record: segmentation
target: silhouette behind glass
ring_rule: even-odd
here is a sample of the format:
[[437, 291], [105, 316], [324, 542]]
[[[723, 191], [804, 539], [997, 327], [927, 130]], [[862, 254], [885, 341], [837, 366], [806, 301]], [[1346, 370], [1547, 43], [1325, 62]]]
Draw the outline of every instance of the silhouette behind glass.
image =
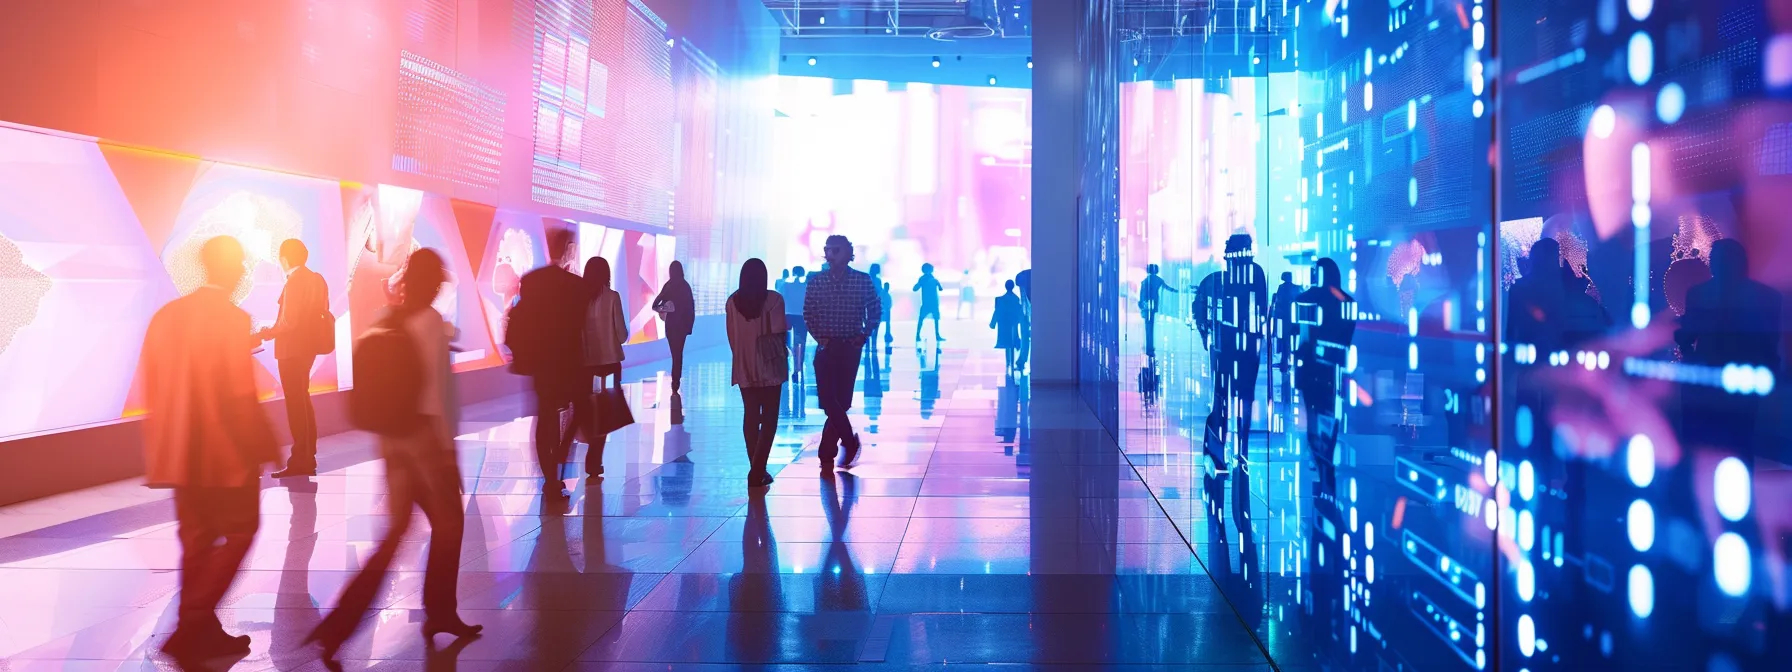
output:
[[[1683, 358], [1690, 363], [1719, 368], [1735, 364], [1764, 368], [1777, 377], [1781, 360], [1779, 349], [1782, 298], [1778, 291], [1749, 277], [1748, 256], [1743, 244], [1733, 238], [1715, 241], [1710, 252], [1712, 279], [1691, 289], [1686, 296], [1686, 311], [1674, 336]], [[1683, 386], [1683, 413], [1685, 429], [1691, 442], [1738, 449], [1750, 455], [1762, 397], [1750, 394], [1734, 394], [1717, 387], [1698, 385]]]

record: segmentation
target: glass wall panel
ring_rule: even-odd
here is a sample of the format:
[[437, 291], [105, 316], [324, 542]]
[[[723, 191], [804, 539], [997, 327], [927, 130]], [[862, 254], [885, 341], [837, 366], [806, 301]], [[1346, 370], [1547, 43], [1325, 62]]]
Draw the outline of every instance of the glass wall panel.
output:
[[1119, 13], [1119, 221], [1121, 446], [1235, 608], [1283, 669], [1400, 670], [1783, 669], [1792, 656], [1792, 592], [1785, 577], [1792, 524], [1786, 397], [1776, 383], [1787, 339], [1782, 293], [1792, 286], [1792, 207], [1792, 10], [1764, 0], [1669, 3], [1646, 0], [1292, 0]]

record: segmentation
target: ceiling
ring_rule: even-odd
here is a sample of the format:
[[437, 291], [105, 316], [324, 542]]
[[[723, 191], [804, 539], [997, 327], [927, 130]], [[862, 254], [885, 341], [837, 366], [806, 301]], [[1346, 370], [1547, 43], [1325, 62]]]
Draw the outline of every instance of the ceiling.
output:
[[1040, 0], [763, 0], [766, 7], [774, 13], [786, 37], [928, 37], [944, 40], [987, 38], [1017, 38], [1030, 36], [1032, 2]]

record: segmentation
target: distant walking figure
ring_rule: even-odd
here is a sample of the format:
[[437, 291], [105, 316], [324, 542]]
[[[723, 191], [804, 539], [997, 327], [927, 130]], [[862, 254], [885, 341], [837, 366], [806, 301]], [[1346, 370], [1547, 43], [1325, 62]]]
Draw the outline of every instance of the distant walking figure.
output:
[[933, 274], [934, 267], [931, 263], [922, 265], [922, 274], [913, 287], [912, 291], [920, 293], [921, 303], [914, 340], [919, 344], [923, 326], [930, 316], [933, 320], [936, 341], [942, 342], [946, 339], [940, 336], [940, 292], [944, 287]]
[[809, 334], [806, 320], [803, 313], [808, 285], [803, 267], [798, 266], [793, 269], [792, 279], [781, 293], [785, 301], [786, 318], [789, 327], [790, 349], [792, 357], [791, 380], [795, 381], [803, 376], [803, 369], [806, 358]]
[[[599, 409], [589, 402], [595, 382], [617, 389], [621, 384], [620, 376], [625, 355], [622, 346], [630, 336], [621, 305], [621, 295], [611, 287], [611, 269], [607, 259], [595, 256], [586, 263], [584, 277], [592, 297], [586, 317], [584, 336], [586, 374], [580, 381], [580, 398], [585, 403], [575, 404], [575, 427], [584, 429], [588, 444], [585, 472], [588, 477], [597, 478], [604, 474], [602, 457], [608, 436], [599, 432]], [[570, 455], [573, 431], [562, 438], [561, 457]]]
[[878, 296], [881, 308], [881, 330], [883, 334], [883, 340], [887, 352], [893, 345], [893, 335], [891, 327], [893, 298], [890, 283], [884, 282], [879, 286]]
[[673, 390], [678, 391], [681, 385], [684, 349], [687, 337], [692, 333], [695, 319], [693, 290], [685, 278], [684, 269], [680, 262], [674, 260], [669, 267], [669, 278], [653, 302], [653, 308], [663, 316], [671, 357], [671, 373]]
[[1017, 352], [1023, 345], [1022, 327], [1024, 316], [1021, 298], [1015, 294], [1015, 282], [1009, 279], [1005, 284], [1005, 293], [996, 298], [994, 311], [989, 326], [996, 330], [996, 347], [1005, 351], [1008, 371], [1013, 372], [1017, 367]]
[[560, 416], [562, 410], [573, 405], [576, 417], [590, 417], [589, 408], [580, 414], [577, 408], [590, 405], [590, 376], [587, 369], [585, 337], [587, 317], [594, 294], [586, 282], [566, 268], [573, 250], [573, 237], [569, 230], [553, 229], [547, 235], [550, 264], [525, 275], [521, 280], [518, 303], [508, 314], [505, 340], [513, 355], [512, 372], [530, 377], [535, 400], [534, 448], [543, 479], [543, 494], [564, 498], [564, 484], [560, 478], [563, 438]]
[[869, 275], [848, 267], [854, 256], [853, 244], [844, 236], [832, 235], [827, 240], [824, 252], [830, 264], [828, 271], [812, 276], [802, 311], [820, 346], [814, 358], [818, 400], [827, 417], [820, 442], [820, 455], [824, 472], [834, 467], [839, 445], [844, 442], [847, 451], [838, 464], [843, 467], [851, 466], [859, 455], [861, 443], [848, 418], [862, 349], [873, 325], [879, 320], [879, 303]]
[[259, 524], [259, 482], [263, 465], [279, 457], [271, 424], [258, 403], [251, 352], [255, 346], [250, 316], [230, 299], [245, 273], [243, 247], [233, 238], [222, 236], [206, 241], [200, 251], [207, 284], [159, 309], [148, 325], [141, 357], [147, 414], [142, 427], [149, 488], [172, 488], [181, 549], [178, 622], [161, 650], [178, 660], [249, 652], [249, 636], [226, 634], [215, 612], [251, 546]]
[[335, 336], [334, 317], [330, 314], [327, 283], [321, 275], [307, 268], [308, 250], [299, 239], [286, 239], [279, 247], [279, 258], [287, 279], [280, 298], [278, 316], [274, 325], [260, 334], [261, 339], [275, 341], [275, 356], [293, 444], [285, 469], [271, 475], [277, 479], [316, 476], [318, 431], [310, 391], [311, 370], [319, 356], [332, 351]]
[[1144, 324], [1145, 336], [1144, 353], [1148, 356], [1155, 356], [1155, 322], [1161, 308], [1160, 297], [1162, 291], [1180, 293], [1177, 289], [1168, 285], [1158, 274], [1159, 268], [1157, 264], [1148, 264], [1147, 275], [1141, 283], [1138, 304]]
[[465, 518], [461, 497], [461, 476], [453, 437], [457, 434], [459, 406], [452, 376], [450, 342], [453, 329], [431, 305], [447, 278], [441, 257], [427, 247], [412, 253], [402, 280], [402, 301], [379, 321], [411, 338], [413, 353], [421, 359], [419, 392], [415, 412], [420, 416], [415, 429], [399, 434], [381, 434], [378, 446], [385, 464], [389, 526], [374, 553], [344, 589], [335, 609], [306, 638], [322, 645], [324, 661], [334, 661], [338, 651], [364, 621], [414, 520], [414, 509], [421, 509], [431, 527], [422, 598], [425, 616], [421, 631], [427, 640], [442, 632], [459, 638], [477, 636], [483, 628], [463, 622], [458, 615], [458, 576]]
[[975, 308], [976, 292], [972, 280], [971, 270], [966, 269], [961, 276], [959, 302], [955, 314], [958, 319], [967, 319], [975, 315]]
[[738, 290], [730, 296], [726, 308], [726, 331], [732, 355], [733, 384], [739, 386], [744, 408], [743, 435], [750, 463], [748, 482], [750, 487], [762, 487], [773, 483], [767, 465], [777, 429], [779, 401], [788, 366], [788, 353], [783, 345], [788, 329], [783, 298], [779, 293], [766, 290], [767, 271], [761, 259], [752, 258], [742, 266]]

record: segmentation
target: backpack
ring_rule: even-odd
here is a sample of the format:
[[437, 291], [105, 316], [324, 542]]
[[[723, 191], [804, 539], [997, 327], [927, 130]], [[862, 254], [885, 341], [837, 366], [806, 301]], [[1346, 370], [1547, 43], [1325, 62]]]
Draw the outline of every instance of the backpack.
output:
[[384, 436], [401, 436], [410, 434], [422, 426], [425, 419], [419, 409], [424, 385], [424, 361], [415, 340], [403, 326], [408, 313], [394, 310], [357, 338], [353, 346], [353, 386], [349, 392], [349, 416], [353, 427]]
[[335, 326], [336, 317], [326, 309], [313, 319], [309, 327], [309, 338], [317, 355], [325, 355], [332, 354], [336, 349]]

